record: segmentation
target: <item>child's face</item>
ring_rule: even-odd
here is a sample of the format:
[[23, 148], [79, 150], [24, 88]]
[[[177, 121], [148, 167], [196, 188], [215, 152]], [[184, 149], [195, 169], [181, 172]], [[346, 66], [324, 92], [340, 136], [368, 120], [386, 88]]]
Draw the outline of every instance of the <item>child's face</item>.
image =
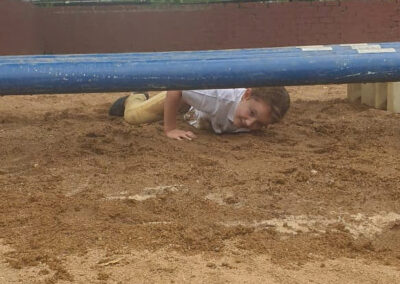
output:
[[270, 117], [271, 110], [270, 106], [264, 102], [257, 99], [251, 97], [251, 89], [248, 89], [242, 98], [236, 110], [233, 123], [236, 127], [241, 128], [246, 128], [252, 130], [258, 130], [269, 125]]

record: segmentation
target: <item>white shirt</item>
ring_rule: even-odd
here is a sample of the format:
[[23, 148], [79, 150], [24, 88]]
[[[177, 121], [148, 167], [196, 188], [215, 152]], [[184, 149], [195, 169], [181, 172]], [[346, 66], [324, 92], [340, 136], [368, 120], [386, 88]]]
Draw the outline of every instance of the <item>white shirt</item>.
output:
[[243, 88], [236, 89], [220, 89], [198, 90], [194, 90], [182, 91], [182, 97], [184, 102], [192, 107], [184, 117], [188, 122], [188, 123], [197, 128], [203, 129], [212, 128], [216, 133], [237, 132], [246, 132], [250, 130], [243, 128], [237, 128], [233, 123], [234, 116], [238, 105], [242, 97], [247, 90]]

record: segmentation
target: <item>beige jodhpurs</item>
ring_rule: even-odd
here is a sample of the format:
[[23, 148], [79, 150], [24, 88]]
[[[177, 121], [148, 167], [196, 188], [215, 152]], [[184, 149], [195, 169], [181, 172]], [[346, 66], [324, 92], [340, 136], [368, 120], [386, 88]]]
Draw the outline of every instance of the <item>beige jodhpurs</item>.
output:
[[126, 99], [125, 104], [124, 119], [129, 123], [136, 125], [158, 121], [163, 119], [164, 108], [164, 104], [166, 97], [166, 90], [151, 97], [147, 100], [145, 94], [132, 94]]

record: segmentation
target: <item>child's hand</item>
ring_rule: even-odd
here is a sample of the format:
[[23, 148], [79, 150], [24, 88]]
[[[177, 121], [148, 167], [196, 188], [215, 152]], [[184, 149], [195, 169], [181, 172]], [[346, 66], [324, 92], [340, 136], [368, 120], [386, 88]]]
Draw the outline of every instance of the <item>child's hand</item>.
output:
[[191, 140], [194, 138], [197, 138], [195, 134], [194, 133], [190, 131], [186, 131], [178, 129], [174, 129], [167, 132], [166, 131], [166, 136], [170, 138], [180, 140], [184, 139]]

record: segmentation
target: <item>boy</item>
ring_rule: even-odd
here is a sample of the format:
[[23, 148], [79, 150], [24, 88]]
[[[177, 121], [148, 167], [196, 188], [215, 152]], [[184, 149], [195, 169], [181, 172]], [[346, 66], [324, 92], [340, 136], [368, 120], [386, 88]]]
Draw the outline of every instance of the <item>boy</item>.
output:
[[258, 130], [282, 119], [290, 105], [290, 99], [289, 95], [284, 87], [265, 87], [261, 88], [220, 89], [202, 90], [176, 91], [162, 92], [149, 99], [148, 94], [134, 94], [119, 99], [110, 107], [109, 115], [123, 116], [127, 122], [134, 124], [138, 124], [150, 122], [162, 119], [162, 115], [164, 115], [164, 131], [167, 137], [174, 139], [180, 140], [184, 139], [191, 140], [197, 136], [192, 132], [178, 129], [176, 123], [176, 116], [180, 108], [189, 106], [190, 110], [184, 115], [184, 119], [193, 126], [200, 129], [213, 129], [215, 133], [229, 133], [246, 132], [254, 130]]

